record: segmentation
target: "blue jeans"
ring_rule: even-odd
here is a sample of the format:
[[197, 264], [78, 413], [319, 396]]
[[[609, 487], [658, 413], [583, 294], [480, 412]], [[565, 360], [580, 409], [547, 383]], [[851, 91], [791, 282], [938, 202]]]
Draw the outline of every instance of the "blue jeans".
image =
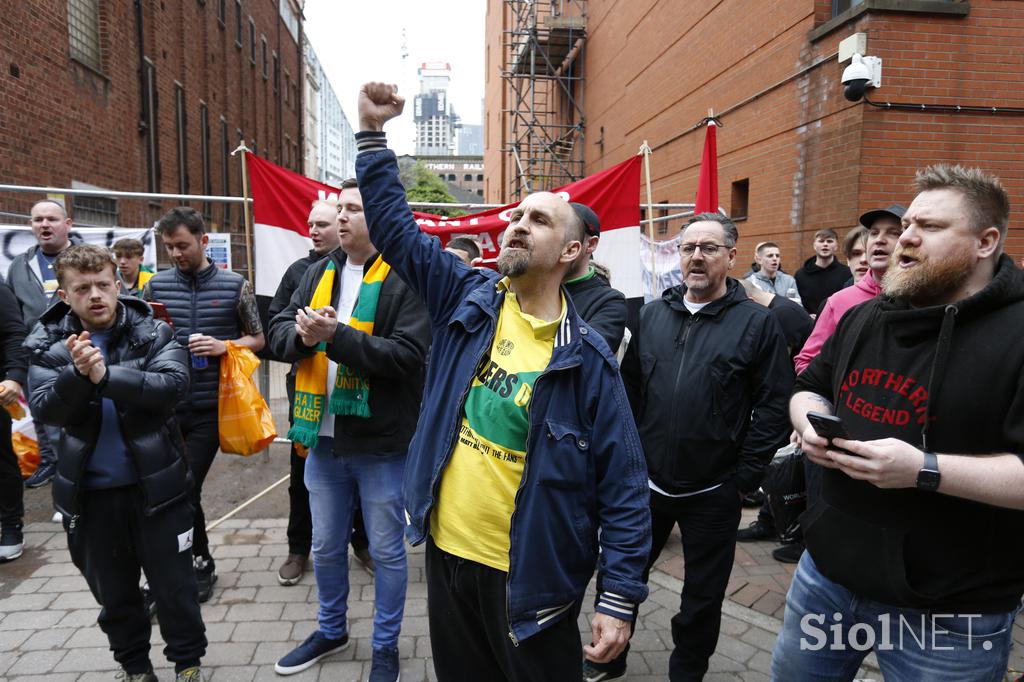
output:
[[809, 552], [804, 552], [788, 592], [783, 627], [776, 641], [771, 666], [773, 680], [816, 680], [829, 681], [852, 680], [868, 652], [874, 649], [882, 673], [886, 680], [915, 681], [997, 682], [1004, 679], [1017, 609], [1007, 613], [985, 614], [953, 614], [891, 606], [864, 598], [829, 580], [819, 572]]
[[369, 552], [375, 563], [375, 610], [372, 643], [373, 648], [397, 647], [406, 596], [408, 572], [404, 540], [404, 509], [401, 492], [406, 454], [382, 455], [334, 455], [334, 438], [321, 437], [316, 447], [310, 451], [305, 468], [304, 480], [309, 493], [313, 532], [312, 548], [313, 562], [319, 597], [319, 629], [327, 638], [338, 639], [347, 633], [348, 563], [348, 548], [356, 499], [360, 502], [369, 542]]

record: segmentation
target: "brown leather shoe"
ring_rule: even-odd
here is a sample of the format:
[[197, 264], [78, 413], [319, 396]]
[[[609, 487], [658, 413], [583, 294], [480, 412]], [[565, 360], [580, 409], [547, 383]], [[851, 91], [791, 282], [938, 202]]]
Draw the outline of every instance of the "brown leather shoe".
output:
[[361, 549], [354, 549], [353, 552], [354, 556], [367, 572], [371, 575], [375, 575], [375, 564], [367, 548], [363, 548]]
[[289, 554], [285, 561], [278, 570], [278, 582], [285, 586], [294, 585], [299, 582], [303, 575], [307, 560], [306, 555], [296, 554]]

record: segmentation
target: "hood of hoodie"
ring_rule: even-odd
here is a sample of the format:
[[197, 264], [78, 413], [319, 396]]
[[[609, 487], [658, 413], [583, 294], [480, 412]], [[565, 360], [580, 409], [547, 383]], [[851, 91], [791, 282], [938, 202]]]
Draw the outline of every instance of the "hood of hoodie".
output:
[[837, 257], [834, 257], [829, 265], [824, 268], [822, 268], [816, 264], [816, 256], [812, 256], [805, 261], [803, 265], [803, 269], [807, 275], [815, 275], [824, 272], [831, 271], [842, 266]]

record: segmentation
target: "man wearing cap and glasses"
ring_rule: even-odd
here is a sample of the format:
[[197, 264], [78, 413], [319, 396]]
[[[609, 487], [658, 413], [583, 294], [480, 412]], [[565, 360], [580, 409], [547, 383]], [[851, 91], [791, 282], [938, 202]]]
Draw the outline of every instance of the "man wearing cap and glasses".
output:
[[[732, 220], [715, 212], [693, 215], [681, 234], [680, 261], [684, 281], [641, 309], [638, 332], [630, 344], [622, 364], [622, 374], [648, 463], [652, 521], [652, 550], [646, 570], [654, 564], [674, 525], [680, 526], [686, 571], [680, 610], [671, 621], [674, 648], [669, 663], [670, 680], [701, 680], [718, 641], [722, 603], [731, 571], [743, 496], [757, 489], [769, 460], [789, 429], [786, 407], [793, 383], [793, 373], [781, 328], [767, 308], [750, 300], [738, 282], [726, 276], [735, 263], [737, 230]], [[625, 674], [625, 654], [604, 666], [586, 661], [584, 680], [617, 679]]]
[[600, 221], [595, 212], [585, 204], [570, 202], [570, 206], [584, 226], [583, 248], [573, 262], [563, 283], [571, 298], [580, 317], [598, 332], [605, 340], [613, 354], [618, 350], [623, 338], [627, 315], [625, 296], [619, 291], [611, 287], [608, 279], [596, 269], [591, 259], [600, 239]]

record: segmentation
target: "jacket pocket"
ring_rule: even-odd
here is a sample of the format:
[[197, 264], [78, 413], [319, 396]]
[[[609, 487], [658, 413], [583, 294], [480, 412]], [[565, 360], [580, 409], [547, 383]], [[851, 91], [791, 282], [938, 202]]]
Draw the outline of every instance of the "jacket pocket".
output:
[[533, 458], [533, 466], [537, 467], [537, 483], [550, 487], [577, 490], [582, 489], [590, 477], [590, 434], [575, 424], [550, 420], [544, 422], [540, 452], [529, 452], [527, 457]]

